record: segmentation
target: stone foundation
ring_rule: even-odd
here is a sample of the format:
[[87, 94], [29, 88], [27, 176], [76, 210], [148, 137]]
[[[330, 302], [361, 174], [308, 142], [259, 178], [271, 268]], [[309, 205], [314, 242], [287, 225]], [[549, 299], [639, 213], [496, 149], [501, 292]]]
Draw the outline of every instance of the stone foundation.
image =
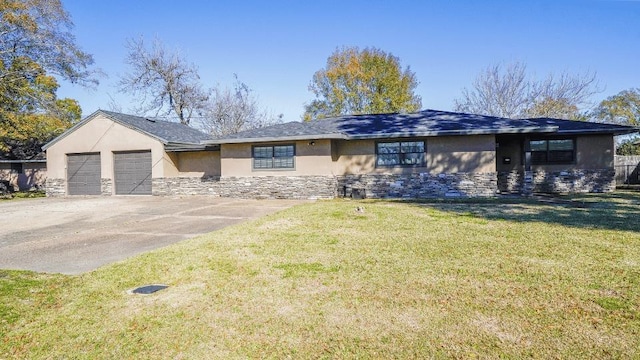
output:
[[[527, 173], [515, 171], [508, 172], [475, 174], [471, 173], [437, 174], [422, 173], [416, 174], [377, 174], [334, 176], [266, 176], [244, 177], [201, 177], [157, 178], [152, 180], [152, 194], [156, 196], [179, 195], [205, 195], [235, 198], [274, 199], [329, 199], [337, 197], [398, 198], [473, 197], [494, 196], [499, 190], [503, 193], [515, 193], [527, 195], [533, 192], [560, 193], [591, 192], [609, 192], [615, 189], [615, 173], [613, 169], [578, 170], [555, 172], [536, 171]], [[46, 179], [46, 196], [66, 196], [66, 184], [64, 179]], [[113, 188], [112, 179], [102, 179], [101, 184], [102, 195], [111, 195]]]
[[57, 197], [66, 195], [66, 183], [65, 179], [57, 179], [47, 178], [46, 183], [46, 197]]
[[105, 196], [109, 196], [113, 194], [113, 190], [112, 180], [107, 178], [101, 178], [101, 195]]
[[487, 173], [477, 174], [467, 173], [445, 174], [435, 174], [421, 173], [419, 174], [401, 174], [397, 175], [385, 174], [352, 175], [338, 176], [338, 190], [339, 196], [350, 197], [356, 197], [363, 192], [365, 197], [372, 198], [422, 198], [445, 197], [471, 197], [494, 196], [497, 191], [497, 180], [496, 173]]
[[577, 193], [592, 192], [596, 193], [605, 192], [609, 192], [615, 190], [615, 171], [612, 169], [597, 169], [595, 170], [573, 170], [554, 172], [549, 172], [538, 170], [527, 173], [527, 177], [523, 172], [514, 171], [508, 172], [502, 172], [498, 174], [498, 183], [500, 191], [506, 193], [513, 193], [530, 194], [531, 192], [548, 193]]
[[521, 172], [514, 170], [515, 171], [503, 172], [499, 172], [497, 177], [498, 183], [498, 188], [501, 193], [520, 193], [523, 191], [524, 179], [524, 174]]
[[180, 177], [176, 178], [156, 178], [152, 179], [152, 194], [155, 196], [178, 195], [208, 195], [219, 196], [220, 190], [219, 177]]
[[613, 169], [605, 170], [578, 170], [555, 172], [549, 172], [537, 171], [533, 172], [533, 192], [559, 193], [568, 193], [591, 192], [598, 193], [615, 191], [615, 172]]
[[257, 176], [253, 177], [216, 177], [194, 178], [183, 177], [179, 178], [161, 178], [153, 179], [152, 188], [153, 195], [161, 196], [166, 195], [208, 195], [235, 198], [274, 199], [327, 199], [336, 197], [336, 181], [334, 176]]
[[330, 199], [336, 197], [337, 179], [333, 176], [256, 176], [254, 177], [222, 177], [219, 184], [220, 196], [224, 197], [241, 198], [274, 199]]

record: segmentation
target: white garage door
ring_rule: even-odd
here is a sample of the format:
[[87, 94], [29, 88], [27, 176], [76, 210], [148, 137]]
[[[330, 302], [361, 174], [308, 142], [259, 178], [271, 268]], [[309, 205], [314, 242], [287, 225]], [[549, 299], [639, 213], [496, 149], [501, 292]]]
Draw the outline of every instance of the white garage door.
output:
[[101, 174], [100, 153], [83, 153], [81, 154], [67, 154], [67, 186], [69, 195], [101, 195]]
[[138, 151], [136, 152], [122, 152], [114, 153], [114, 165], [115, 187], [115, 193], [119, 195], [152, 195], [152, 160], [150, 151]]

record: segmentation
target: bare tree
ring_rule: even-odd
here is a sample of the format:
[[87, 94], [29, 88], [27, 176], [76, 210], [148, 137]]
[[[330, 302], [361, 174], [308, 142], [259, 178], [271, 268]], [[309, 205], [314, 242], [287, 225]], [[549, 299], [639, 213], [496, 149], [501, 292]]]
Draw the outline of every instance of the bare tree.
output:
[[153, 112], [155, 116], [163, 115], [168, 116], [174, 115], [182, 124], [189, 125], [192, 117], [201, 115], [209, 97], [209, 92], [203, 89], [196, 66], [188, 62], [176, 52], [169, 52], [159, 40], [155, 40], [150, 49], [146, 47], [142, 38], [135, 40], [128, 40], [127, 47], [129, 51], [125, 62], [131, 67], [131, 72], [121, 77], [119, 84], [121, 92], [132, 94], [142, 105], [133, 111], [142, 115]]
[[222, 136], [239, 132], [245, 130], [262, 127], [281, 122], [283, 115], [281, 114], [276, 117], [270, 115], [265, 109], [261, 109], [257, 98], [246, 84], [238, 80], [237, 75], [234, 75], [235, 81], [233, 88], [226, 87], [222, 89], [218, 88], [213, 89], [211, 98], [201, 124], [205, 131], [215, 136]]
[[476, 78], [471, 89], [464, 88], [462, 92], [462, 98], [454, 100], [454, 107], [456, 111], [511, 118], [542, 117], [551, 117], [569, 119], [583, 119], [580, 108], [588, 104], [589, 98], [599, 91], [595, 74], [589, 73], [574, 75], [565, 72], [557, 76], [551, 73], [543, 81], [528, 78], [526, 70], [526, 65], [520, 62], [514, 62], [504, 66], [500, 64], [491, 66], [482, 71]]

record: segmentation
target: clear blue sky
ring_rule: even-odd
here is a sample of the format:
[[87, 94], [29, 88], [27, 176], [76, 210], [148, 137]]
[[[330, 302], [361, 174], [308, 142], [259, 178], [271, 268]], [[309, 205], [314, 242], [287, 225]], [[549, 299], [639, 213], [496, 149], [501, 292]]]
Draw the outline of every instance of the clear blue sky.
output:
[[594, 70], [604, 91], [592, 100], [597, 102], [624, 89], [640, 86], [640, 0], [521, 1], [517, 0], [491, 1], [380, 1], [376, 0], [340, 1], [298, 1], [132, 0], [88, 1], [84, 0], [62, 0], [75, 25], [74, 33], [81, 48], [94, 55], [96, 64], [106, 75], [95, 92], [67, 84], [61, 86], [58, 96], [78, 99], [86, 116], [99, 108], [108, 109], [111, 96], [125, 111], [133, 106], [128, 96], [117, 93], [118, 76], [127, 71], [124, 64], [126, 39], [143, 36], [147, 41], [157, 37], [169, 48], [177, 48], [190, 61], [198, 66], [203, 83], [207, 87], [232, 85], [234, 72], [254, 90], [262, 104], [275, 114], [283, 113], [286, 121], [300, 120], [304, 103], [314, 98], [307, 88], [314, 72], [324, 67], [328, 56], [339, 46], [377, 47], [400, 58], [403, 66], [410, 66], [420, 82], [416, 92], [423, 98], [423, 108], [450, 110], [463, 87], [468, 87], [480, 70], [492, 64], [517, 60], [527, 64], [529, 72], [541, 78], [550, 72], [582, 73]]

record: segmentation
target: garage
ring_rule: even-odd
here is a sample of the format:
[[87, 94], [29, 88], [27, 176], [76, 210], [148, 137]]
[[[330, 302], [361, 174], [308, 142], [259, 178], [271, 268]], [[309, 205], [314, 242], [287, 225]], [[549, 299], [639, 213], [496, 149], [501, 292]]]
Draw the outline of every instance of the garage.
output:
[[101, 195], [101, 165], [99, 153], [82, 153], [80, 154], [68, 154], [67, 159], [67, 183], [69, 195]]
[[184, 190], [181, 185], [169, 185], [186, 183], [199, 185], [197, 191], [207, 195], [212, 192], [209, 180], [214, 181], [220, 176], [221, 167], [219, 146], [204, 145], [203, 141], [211, 139], [209, 135], [183, 124], [106, 111], [98, 110], [41, 148], [46, 151], [47, 171], [46, 190], [48, 196], [61, 196], [77, 194], [126, 195], [162, 195], [178, 191], [193, 193], [193, 187]]
[[114, 153], [114, 165], [115, 191], [116, 195], [152, 195], [152, 158], [151, 151], [133, 151], [131, 152], [118, 152]]

